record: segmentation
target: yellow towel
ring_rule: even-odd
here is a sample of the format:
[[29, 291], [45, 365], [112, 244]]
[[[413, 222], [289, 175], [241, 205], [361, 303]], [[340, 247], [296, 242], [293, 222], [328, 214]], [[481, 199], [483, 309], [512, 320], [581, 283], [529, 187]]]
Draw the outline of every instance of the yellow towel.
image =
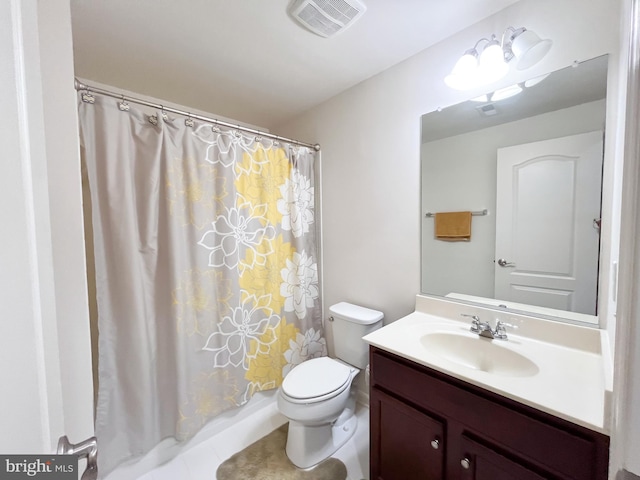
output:
[[472, 215], [470, 211], [463, 211], [461, 212], [444, 212], [435, 214], [435, 238], [440, 240], [449, 241], [470, 241], [471, 237], [471, 219]]

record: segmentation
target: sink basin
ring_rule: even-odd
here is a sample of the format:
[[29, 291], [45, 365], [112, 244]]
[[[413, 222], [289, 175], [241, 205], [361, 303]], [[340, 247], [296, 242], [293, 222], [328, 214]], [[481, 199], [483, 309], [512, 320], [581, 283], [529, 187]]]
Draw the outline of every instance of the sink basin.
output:
[[496, 375], [516, 377], [526, 377], [536, 375], [539, 370], [537, 365], [526, 357], [510, 349], [503, 347], [496, 343], [502, 340], [492, 340], [480, 337], [474, 337], [457, 333], [443, 332], [434, 332], [423, 335], [420, 340], [423, 347], [430, 353], [462, 366]]

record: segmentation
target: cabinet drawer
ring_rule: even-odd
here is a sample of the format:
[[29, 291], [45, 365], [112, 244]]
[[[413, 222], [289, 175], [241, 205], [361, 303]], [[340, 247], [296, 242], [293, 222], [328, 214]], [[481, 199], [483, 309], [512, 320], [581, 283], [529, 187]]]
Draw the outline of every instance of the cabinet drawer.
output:
[[484, 438], [507, 449], [531, 464], [565, 478], [591, 480], [607, 477], [608, 437], [578, 426], [544, 413], [406, 360], [372, 349], [371, 362], [371, 372], [372, 385], [446, 418], [453, 418], [475, 437]]

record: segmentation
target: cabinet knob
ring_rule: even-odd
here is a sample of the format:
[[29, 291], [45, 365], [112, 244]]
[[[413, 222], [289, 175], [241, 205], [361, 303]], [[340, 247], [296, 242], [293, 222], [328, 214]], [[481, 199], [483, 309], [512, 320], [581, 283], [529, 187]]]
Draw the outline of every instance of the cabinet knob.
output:
[[440, 445], [440, 441], [437, 439], [435, 439], [430, 442], [430, 443], [433, 449], [438, 450]]
[[471, 465], [471, 461], [468, 458], [464, 457], [460, 462], [461, 465], [464, 470], [469, 469]]

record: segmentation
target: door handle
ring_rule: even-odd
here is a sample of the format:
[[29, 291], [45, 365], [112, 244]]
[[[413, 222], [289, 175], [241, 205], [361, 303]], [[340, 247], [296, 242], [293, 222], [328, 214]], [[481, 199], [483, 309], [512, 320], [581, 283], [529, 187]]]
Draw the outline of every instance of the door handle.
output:
[[501, 258], [497, 260], [497, 262], [499, 266], [504, 267], [514, 267], [516, 266], [515, 263], [506, 261], [505, 259]]
[[59, 438], [59, 441], [57, 449], [57, 454], [62, 455], [78, 455], [78, 457], [87, 457], [87, 463], [85, 471], [80, 480], [93, 480], [97, 479], [97, 442], [96, 437], [92, 437], [78, 444], [71, 444], [66, 435]]

